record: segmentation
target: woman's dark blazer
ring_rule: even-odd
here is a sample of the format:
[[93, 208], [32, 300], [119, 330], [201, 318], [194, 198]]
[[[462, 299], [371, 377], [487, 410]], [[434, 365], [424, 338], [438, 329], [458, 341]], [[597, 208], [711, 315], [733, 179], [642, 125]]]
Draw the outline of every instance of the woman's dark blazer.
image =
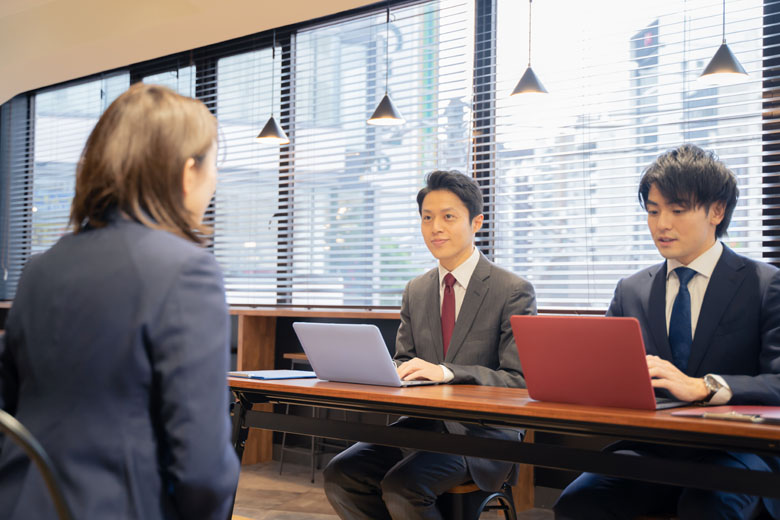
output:
[[[66, 235], [46, 252], [31, 259], [25, 267], [7, 320], [4, 345], [0, 341], [0, 406], [21, 421], [42, 444], [62, 478], [66, 498], [78, 519], [226, 519], [238, 478], [238, 463], [230, 442], [226, 378], [229, 350], [229, 321], [220, 270], [211, 252], [176, 236], [117, 216], [105, 227]], [[55, 518], [53, 506], [39, 473], [10, 440], [0, 441], [0, 514], [4, 519]]]

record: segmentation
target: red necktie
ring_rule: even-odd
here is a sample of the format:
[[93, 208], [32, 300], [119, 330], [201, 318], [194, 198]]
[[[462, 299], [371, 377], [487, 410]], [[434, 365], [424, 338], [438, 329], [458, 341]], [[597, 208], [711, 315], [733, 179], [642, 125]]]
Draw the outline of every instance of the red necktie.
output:
[[446, 358], [447, 352], [455, 324], [455, 297], [453, 287], [456, 281], [455, 277], [449, 272], [444, 278], [445, 287], [444, 292], [441, 315], [441, 322], [443, 346], [443, 353]]

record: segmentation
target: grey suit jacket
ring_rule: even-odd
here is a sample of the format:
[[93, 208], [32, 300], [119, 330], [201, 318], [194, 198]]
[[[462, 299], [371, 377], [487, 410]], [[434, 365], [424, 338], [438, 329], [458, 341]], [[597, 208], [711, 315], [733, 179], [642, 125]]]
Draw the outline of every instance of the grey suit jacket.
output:
[[[713, 272], [703, 300], [689, 359], [687, 374], [692, 377], [702, 377], [708, 373], [721, 374], [732, 390], [733, 397], [729, 404], [780, 405], [780, 270], [770, 265], [740, 256], [724, 245], [723, 252]], [[611, 316], [631, 316], [637, 318], [640, 323], [647, 353], [668, 360], [672, 359], [667, 330], [665, 310], [666, 261], [643, 270], [619, 282], [607, 314]], [[734, 456], [751, 468], [780, 472], [780, 457], [760, 457], [736, 452]], [[765, 500], [767, 507], [776, 518], [780, 517], [780, 500]]]
[[[436, 268], [408, 282], [403, 295], [400, 326], [397, 334], [395, 360], [402, 362], [417, 357], [432, 363], [443, 364], [455, 374], [451, 384], [469, 384], [511, 387], [526, 387], [510, 322], [511, 315], [536, 314], [536, 302], [533, 286], [525, 280], [495, 265], [481, 255], [470, 280], [455, 325], [446, 358], [443, 357], [443, 342], [441, 334], [439, 276]], [[466, 458], [473, 481], [483, 490], [495, 490], [499, 488], [515, 466], [509, 463], [476, 458]], [[445, 421], [445, 426], [449, 433], [518, 440], [518, 432]]]
[[[4, 345], [0, 342], [0, 406], [23, 422], [47, 451], [63, 481], [66, 498], [78, 518], [155, 520], [185, 518], [226, 519], [238, 478], [238, 460], [231, 446], [226, 380], [229, 346], [229, 321], [220, 269], [211, 253], [169, 233], [116, 217], [107, 227], [67, 235], [46, 252], [30, 260], [24, 270], [12, 308], [7, 319]], [[40, 475], [16, 446], [0, 438], [0, 515], [4, 519], [57, 518]]]

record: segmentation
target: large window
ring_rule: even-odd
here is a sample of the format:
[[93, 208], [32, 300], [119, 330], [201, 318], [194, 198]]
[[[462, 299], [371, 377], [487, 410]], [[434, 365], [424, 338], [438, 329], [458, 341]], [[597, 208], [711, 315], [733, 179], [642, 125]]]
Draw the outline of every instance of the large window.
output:
[[[464, 2], [442, 0], [393, 10], [387, 29], [383, 12], [298, 32], [296, 46], [295, 147], [295, 176], [290, 261], [292, 267], [291, 304], [397, 305], [405, 282], [434, 264], [421, 238], [415, 196], [422, 184], [424, 173], [437, 168], [467, 169], [468, 142], [466, 106], [469, 100], [471, 54], [467, 38], [469, 6]], [[388, 90], [407, 123], [398, 127], [374, 127], [365, 123], [385, 91], [386, 65], [390, 69]]]
[[[397, 305], [405, 282], [434, 264], [420, 237], [415, 196], [422, 184], [423, 174], [438, 167], [467, 169], [468, 146], [467, 107], [470, 91], [469, 2], [444, 0], [393, 8], [389, 25], [384, 10], [301, 29], [291, 36], [276, 34], [277, 51], [268, 46], [218, 59], [216, 111], [222, 130], [226, 159], [221, 168], [215, 203], [215, 252], [225, 271], [228, 299], [233, 304], [352, 305], [364, 306]], [[386, 75], [390, 93], [407, 122], [402, 128], [371, 127], [365, 123], [385, 91]], [[292, 143], [283, 147], [258, 144], [253, 138], [271, 114], [286, 128]]]
[[279, 242], [280, 215], [279, 210], [280, 147], [259, 145], [254, 138], [272, 113], [280, 121], [280, 89], [272, 79], [279, 80], [281, 75], [281, 53], [278, 47], [276, 61], [270, 47], [221, 58], [217, 66], [217, 112], [221, 129], [221, 146], [225, 159], [219, 163], [218, 185], [215, 200], [215, 224], [214, 251], [225, 272], [226, 289], [231, 303], [277, 304], [277, 249]]
[[41, 92], [35, 95], [34, 142], [34, 163], [32, 175], [32, 237], [30, 253], [34, 254], [46, 250], [65, 232], [70, 211], [70, 205], [74, 192], [75, 170], [87, 137], [103, 112], [114, 99], [129, 87], [128, 74], [120, 74], [97, 80]]
[[528, 45], [527, 34], [517, 32], [517, 26], [528, 27], [528, 4], [511, 0], [498, 1], [496, 104], [495, 221], [495, 260], [532, 280], [537, 290], [540, 306], [606, 308], [618, 278], [662, 260], [652, 243], [637, 196], [637, 184], [643, 169], [660, 153], [686, 142], [715, 150], [738, 176], [741, 197], [726, 242], [739, 252], [762, 259], [762, 113], [763, 5], [758, 0], [729, 1], [727, 31], [729, 45], [750, 75], [748, 83], [718, 88], [700, 84], [698, 77], [721, 42], [722, 3], [710, 0], [635, 2], [603, 0], [595, 10], [593, 4], [572, 0], [533, 3], [533, 68], [551, 94], [530, 99], [507, 96], [524, 71]]
[[[164, 84], [181, 93], [201, 98], [218, 118], [220, 155], [217, 192], [207, 215], [215, 230], [212, 249], [223, 268], [229, 303], [356, 306], [398, 306], [405, 282], [435, 265], [420, 236], [415, 196], [429, 171], [455, 168], [475, 177], [484, 189], [487, 216], [477, 244], [490, 258], [534, 282], [541, 309], [605, 309], [618, 278], [659, 260], [635, 194], [642, 170], [661, 152], [687, 141], [715, 151], [738, 175], [741, 197], [726, 242], [740, 253], [769, 260], [778, 254], [769, 217], [774, 211], [769, 100], [773, 97], [774, 11], [780, 11], [780, 0], [732, 0], [727, 5], [726, 37], [730, 46], [751, 77], [747, 83], [725, 87], [700, 85], [698, 76], [721, 42], [722, 3], [718, 0], [665, 0], [634, 2], [603, 0], [597, 4], [560, 0], [533, 3], [533, 68], [551, 94], [531, 99], [508, 96], [528, 63], [528, 2], [512, 0], [421, 0], [392, 2], [389, 23], [384, 8], [370, 7], [342, 16], [257, 34], [131, 66], [125, 69], [18, 96], [0, 110], [0, 268], [0, 298], [12, 299], [20, 271], [29, 255], [47, 249], [66, 229], [76, 165], [86, 138], [103, 110], [134, 81]], [[406, 121], [401, 127], [372, 127], [365, 122], [387, 89]], [[291, 138], [286, 146], [263, 146], [254, 138], [272, 114]]]

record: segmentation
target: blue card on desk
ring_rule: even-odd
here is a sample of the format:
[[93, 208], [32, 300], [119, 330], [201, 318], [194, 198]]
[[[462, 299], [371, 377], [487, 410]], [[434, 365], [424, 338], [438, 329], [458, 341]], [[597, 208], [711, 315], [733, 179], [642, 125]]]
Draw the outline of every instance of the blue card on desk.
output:
[[313, 378], [317, 377], [313, 371], [291, 370], [256, 370], [254, 371], [234, 371], [228, 372], [228, 375], [236, 377], [241, 377], [253, 379], [269, 380], [280, 379], [292, 379]]

